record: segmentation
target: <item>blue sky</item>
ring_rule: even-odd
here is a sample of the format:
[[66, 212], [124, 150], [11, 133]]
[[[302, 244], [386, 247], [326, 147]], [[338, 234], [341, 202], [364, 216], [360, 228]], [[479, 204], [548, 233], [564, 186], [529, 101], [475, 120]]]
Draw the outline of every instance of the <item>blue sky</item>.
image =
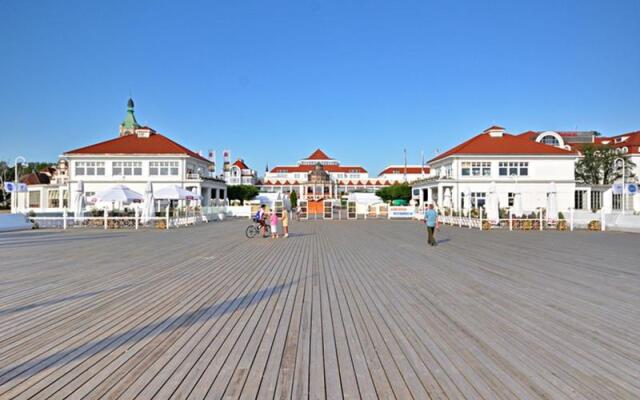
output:
[[409, 162], [419, 163], [421, 149], [429, 160], [437, 148], [442, 151], [496, 123], [510, 131], [584, 129], [617, 134], [640, 128], [640, 1], [455, 1], [240, 1], [236, 2], [116, 1], [0, 1], [0, 159], [12, 159], [20, 153], [30, 160], [54, 160], [64, 151], [115, 137], [131, 92], [135, 101], [138, 120], [195, 150], [230, 148], [233, 157], [243, 157], [249, 165], [263, 172], [265, 166], [295, 162], [320, 147], [344, 163], [362, 164], [373, 176], [386, 164], [402, 162], [402, 149], [407, 147]]

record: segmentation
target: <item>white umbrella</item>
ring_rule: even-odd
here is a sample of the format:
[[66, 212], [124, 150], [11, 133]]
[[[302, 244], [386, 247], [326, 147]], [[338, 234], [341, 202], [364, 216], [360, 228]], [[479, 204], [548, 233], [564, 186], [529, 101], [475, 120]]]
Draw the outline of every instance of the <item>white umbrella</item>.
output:
[[451, 209], [452, 207], [452, 196], [450, 188], [446, 188], [444, 192], [444, 196], [443, 207]]
[[82, 220], [84, 209], [85, 204], [84, 187], [83, 181], [78, 181], [75, 192], [74, 191], [73, 201], [74, 221], [78, 221]]
[[513, 206], [511, 210], [512, 214], [517, 217], [519, 217], [523, 215], [522, 202], [522, 194], [519, 192], [515, 192], [514, 195], [513, 202]]
[[153, 187], [151, 182], [148, 182], [145, 191], [144, 200], [144, 204], [141, 217], [141, 220], [143, 224], [150, 220], [150, 218], [155, 217], [155, 201], [153, 193]]
[[467, 187], [464, 193], [464, 202], [463, 207], [465, 211], [466, 214], [469, 215], [472, 205], [471, 191], [470, 191], [469, 187]]
[[548, 222], [554, 222], [558, 220], [557, 194], [557, 189], [555, 183], [551, 182], [548, 189], [547, 204], [547, 213], [546, 217]]
[[196, 200], [202, 197], [196, 193], [194, 193], [179, 186], [169, 186], [159, 190], [154, 193], [154, 197], [157, 199], [170, 200]]
[[108, 189], [97, 193], [95, 197], [97, 201], [106, 202], [119, 202], [125, 204], [133, 202], [140, 201], [144, 200], [144, 196], [139, 193], [132, 190], [124, 185], [116, 185]]
[[495, 185], [496, 184], [492, 183], [489, 189], [489, 196], [487, 204], [487, 219], [492, 223], [499, 223], [499, 203]]

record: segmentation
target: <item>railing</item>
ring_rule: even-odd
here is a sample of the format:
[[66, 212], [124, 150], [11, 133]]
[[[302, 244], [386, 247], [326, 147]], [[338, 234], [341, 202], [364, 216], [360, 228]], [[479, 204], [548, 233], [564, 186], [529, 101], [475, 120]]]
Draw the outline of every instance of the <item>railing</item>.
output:
[[189, 209], [166, 211], [163, 215], [159, 215], [144, 219], [142, 217], [136, 209], [135, 215], [128, 215], [122, 216], [110, 215], [106, 209], [102, 215], [79, 216], [71, 215], [65, 210], [62, 215], [56, 216], [31, 216], [27, 218], [38, 228], [54, 228], [59, 229], [82, 228], [113, 229], [136, 229], [147, 228], [166, 229], [198, 224], [218, 220], [222, 220], [226, 214], [224, 207], [203, 207], [205, 208], [194, 210]]

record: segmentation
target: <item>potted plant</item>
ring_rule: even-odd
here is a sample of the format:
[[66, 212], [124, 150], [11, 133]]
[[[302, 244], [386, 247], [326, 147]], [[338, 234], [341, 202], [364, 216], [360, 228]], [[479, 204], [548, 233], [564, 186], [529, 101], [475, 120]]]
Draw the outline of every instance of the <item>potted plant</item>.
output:
[[595, 231], [600, 231], [601, 229], [601, 222], [598, 220], [591, 220], [588, 224], [588, 230]]

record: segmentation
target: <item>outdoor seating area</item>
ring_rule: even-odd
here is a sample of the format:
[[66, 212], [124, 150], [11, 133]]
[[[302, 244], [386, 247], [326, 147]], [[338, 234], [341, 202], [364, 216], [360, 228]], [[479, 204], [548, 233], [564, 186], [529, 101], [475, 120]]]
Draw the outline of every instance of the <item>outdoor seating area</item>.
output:
[[640, 391], [637, 375], [640, 355], [640, 320], [638, 316], [640, 271], [634, 251], [638, 235], [623, 233], [494, 232], [485, 236], [474, 230], [446, 226], [438, 235], [439, 247], [426, 248], [425, 226], [417, 221], [368, 220], [295, 223], [289, 240], [245, 240], [246, 221], [198, 225], [189, 230], [103, 231], [38, 231], [7, 233], [0, 237], [0, 300], [0, 398], [281, 398], [550, 399], [633, 399]]

